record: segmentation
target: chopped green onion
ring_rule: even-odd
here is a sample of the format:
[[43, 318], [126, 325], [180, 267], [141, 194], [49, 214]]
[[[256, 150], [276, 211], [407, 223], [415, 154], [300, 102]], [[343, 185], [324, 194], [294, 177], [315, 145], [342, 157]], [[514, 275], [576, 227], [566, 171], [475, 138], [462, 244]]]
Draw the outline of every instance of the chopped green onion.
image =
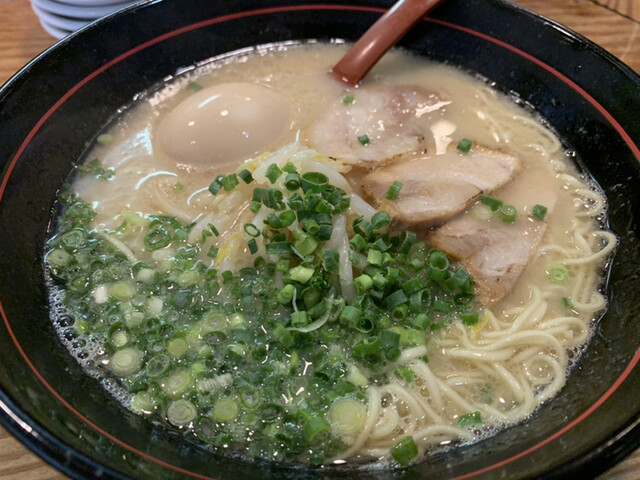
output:
[[295, 249], [302, 255], [305, 256], [310, 255], [315, 250], [318, 245], [318, 241], [311, 236], [305, 233], [302, 229], [298, 228], [293, 231], [293, 234], [296, 241], [294, 244]]
[[402, 283], [401, 287], [408, 296], [423, 289], [427, 287], [427, 283], [421, 276], [415, 276]]
[[250, 204], [249, 209], [252, 213], [256, 214], [260, 209], [262, 205], [260, 202], [256, 201], [252, 201]]
[[356, 325], [359, 321], [362, 316], [362, 311], [358, 307], [351, 305], [346, 305], [342, 310], [339, 317], [341, 321], [345, 323], [345, 324]]
[[362, 293], [368, 290], [373, 286], [373, 282], [370, 276], [366, 275], [367, 274], [362, 274], [354, 279], [353, 283], [358, 293]]
[[378, 250], [383, 253], [388, 251], [390, 247], [386, 244], [382, 238], [378, 238], [373, 242], [373, 246]]
[[89, 330], [89, 324], [86, 320], [83, 320], [76, 322], [74, 326], [74, 330], [80, 334], [84, 334], [88, 332]]
[[367, 244], [366, 240], [360, 234], [356, 234], [351, 238], [350, 243], [351, 245], [356, 251], [361, 252], [363, 251]]
[[277, 295], [277, 299], [279, 303], [284, 305], [289, 303], [292, 301], [296, 291], [295, 286], [291, 284], [287, 284], [281, 289]]
[[267, 254], [282, 254], [291, 253], [291, 243], [286, 241], [281, 242], [275, 242], [269, 243], [265, 245], [265, 250]]
[[565, 284], [568, 280], [568, 272], [566, 268], [560, 265], [550, 266], [547, 272], [548, 277], [552, 283], [559, 284]]
[[409, 308], [409, 307], [406, 303], [400, 305], [393, 309], [392, 313], [392, 317], [397, 320], [402, 320], [406, 318], [408, 314]]
[[562, 300], [563, 306], [570, 309], [573, 308], [573, 305], [569, 297], [563, 297]]
[[503, 204], [502, 200], [486, 195], [482, 195], [480, 199], [481, 203], [488, 206], [494, 212], [500, 208]]
[[113, 178], [115, 174], [113, 168], [105, 169], [99, 159], [95, 158], [90, 162], [84, 165], [78, 166], [78, 171], [82, 174], [92, 174], [99, 178], [106, 180], [109, 180]]
[[517, 212], [516, 208], [512, 205], [507, 204], [503, 204], [498, 208], [498, 213], [502, 221], [506, 223], [511, 223], [515, 222], [517, 216]]
[[417, 374], [410, 367], [406, 365], [398, 365], [394, 371], [396, 375], [407, 383], [410, 383], [417, 378]]
[[439, 299], [440, 298], [435, 298], [432, 303], [432, 306], [433, 310], [441, 312], [448, 313], [452, 311], [453, 307], [451, 303], [445, 300]]
[[410, 231], [406, 231], [402, 233], [400, 238], [400, 242], [397, 248], [398, 252], [405, 254], [409, 253], [411, 248], [415, 242], [416, 238], [416, 234]]
[[63, 267], [69, 264], [72, 258], [70, 254], [65, 251], [61, 249], [57, 249], [48, 253], [47, 258], [46, 256], [47, 263], [57, 266]]
[[473, 144], [474, 143], [470, 140], [466, 138], [464, 138], [458, 143], [456, 148], [460, 151], [464, 153], [465, 153], [469, 152]]
[[296, 328], [306, 326], [309, 322], [309, 314], [305, 311], [298, 311], [292, 313], [290, 317], [291, 325]]
[[152, 230], [145, 236], [143, 241], [145, 246], [150, 250], [158, 250], [167, 246], [171, 243], [171, 236], [169, 232], [164, 226], [158, 226]]
[[374, 230], [378, 230], [387, 226], [390, 222], [390, 217], [386, 211], [379, 211], [374, 214], [371, 219], [371, 224]]
[[381, 266], [383, 262], [383, 257], [382, 253], [378, 250], [371, 249], [368, 251], [367, 258], [367, 262], [372, 265], [374, 265]]
[[222, 187], [223, 187], [225, 191], [230, 191], [234, 188], [239, 184], [237, 177], [238, 176], [234, 173], [226, 176], [220, 180], [220, 183]]
[[304, 192], [313, 192], [318, 193], [323, 192], [327, 188], [329, 181], [328, 177], [324, 174], [319, 172], [308, 172], [303, 174], [301, 178], [300, 185]]
[[246, 169], [244, 169], [238, 173], [238, 177], [243, 180], [246, 184], [253, 182], [253, 177], [250, 171]]
[[385, 302], [386, 306], [389, 310], [393, 310], [397, 307], [408, 302], [409, 298], [401, 288], [392, 293], [385, 298]]
[[290, 161], [288, 161], [282, 168], [283, 171], [287, 173], [298, 173], [297, 169], [294, 164]]
[[252, 223], [245, 223], [244, 225], [244, 229], [245, 233], [251, 237], [258, 237], [261, 233], [259, 229]]
[[333, 231], [333, 225], [331, 224], [321, 224], [316, 235], [319, 240], [326, 241], [330, 239]]
[[109, 295], [123, 302], [130, 300], [136, 294], [137, 290], [135, 285], [131, 282], [126, 280], [113, 284], [109, 289]]
[[354, 99], [354, 97], [350, 95], [346, 95], [342, 100], [343, 104], [347, 105], [353, 103]]
[[327, 272], [338, 272], [339, 266], [339, 255], [337, 251], [331, 248], [322, 248], [322, 256], [324, 268]]
[[307, 441], [311, 442], [320, 434], [330, 428], [330, 424], [321, 416], [310, 416], [306, 421], [303, 428], [303, 433]]
[[239, 409], [236, 401], [229, 397], [223, 397], [218, 399], [215, 403], [213, 407], [212, 415], [214, 419], [219, 422], [228, 422], [234, 419], [239, 413]]
[[97, 137], [97, 142], [101, 144], [102, 145], [108, 145], [112, 143], [113, 141], [113, 136], [109, 134], [102, 134]]
[[188, 88], [194, 91], [199, 91], [203, 89], [203, 87], [198, 83], [194, 81], [189, 81], [187, 84], [187, 88]]
[[[399, 333], [388, 330], [382, 330], [379, 335], [380, 341], [382, 345], [386, 348], [392, 348], [397, 347], [400, 343], [400, 339], [401, 335]], [[387, 318], [386, 316], [381, 318]]]
[[271, 208], [275, 210], [280, 210], [284, 209], [284, 204], [282, 203], [283, 197], [283, 193], [279, 190], [272, 188], [262, 188], [258, 187], [254, 189], [253, 193], [252, 202], [259, 202], [263, 203], [266, 207]]
[[434, 249], [430, 251], [427, 261], [428, 263], [428, 268], [427, 272], [430, 279], [436, 282], [440, 282], [444, 280], [448, 272], [449, 266], [449, 260], [443, 252], [439, 250]]
[[289, 270], [291, 260], [287, 258], [282, 258], [277, 262], [276, 266], [275, 271], [285, 273]]
[[186, 288], [196, 284], [200, 277], [200, 275], [197, 271], [193, 270], [188, 270], [178, 275], [177, 281], [178, 285], [183, 288]]
[[300, 283], [306, 283], [310, 280], [314, 273], [314, 268], [309, 268], [299, 265], [290, 270], [290, 276], [291, 279]]
[[147, 375], [153, 378], [164, 374], [170, 369], [171, 365], [171, 360], [169, 356], [165, 354], [158, 354], [150, 359], [147, 363], [145, 368]]
[[167, 344], [167, 351], [172, 355], [177, 358], [181, 357], [186, 353], [189, 348], [189, 346], [184, 338], [175, 338]]
[[272, 184], [276, 182], [276, 181], [282, 174], [283, 172], [275, 163], [270, 165], [269, 166], [266, 171], [265, 176], [269, 179]]
[[385, 195], [386, 198], [391, 200], [396, 199], [403, 185], [403, 183], [398, 181], [394, 181], [390, 186]]
[[387, 273], [386, 277], [388, 282], [388, 285], [392, 285], [397, 281], [399, 274], [399, 269], [392, 267], [387, 267]]
[[282, 227], [279, 216], [277, 214], [271, 213], [267, 215], [267, 217], [264, 222], [266, 224], [271, 228], [274, 229], [278, 229]]
[[62, 245], [66, 248], [70, 250], [74, 250], [82, 245], [86, 240], [86, 235], [84, 231], [79, 229], [74, 229], [62, 235], [61, 240]]
[[295, 340], [293, 334], [285, 328], [282, 324], [278, 324], [273, 330], [273, 334], [276, 339], [286, 348], [288, 348], [292, 346]]
[[179, 399], [170, 403], [167, 410], [167, 420], [175, 426], [179, 427], [187, 425], [193, 420], [195, 419], [197, 413], [196, 408], [191, 402], [185, 399]]
[[415, 318], [413, 322], [413, 325], [419, 329], [424, 330], [429, 326], [431, 322], [429, 316], [423, 313], [419, 313]]
[[219, 175], [210, 185], [208, 189], [212, 195], [216, 195], [222, 187], [220, 180], [225, 177], [223, 175]]
[[249, 386], [243, 388], [240, 392], [240, 400], [244, 407], [251, 410], [256, 409], [260, 405], [262, 396], [260, 391], [258, 388], [254, 388]]
[[353, 350], [354, 354], [360, 357], [375, 356], [380, 354], [380, 348], [381, 342], [378, 337], [368, 337], [359, 341], [353, 346]]
[[189, 371], [185, 369], [179, 369], [170, 373], [161, 382], [163, 392], [171, 399], [175, 399], [179, 398], [191, 388], [193, 384], [193, 380]]
[[353, 229], [356, 234], [360, 234], [364, 239], [368, 239], [372, 236], [373, 232], [373, 228], [369, 222], [363, 218], [357, 218], [353, 223]]
[[258, 252], [259, 248], [258, 246], [255, 238], [252, 238], [248, 240], [247, 245], [251, 254], [254, 254]]
[[132, 347], [128, 347], [115, 351], [109, 360], [109, 369], [116, 375], [122, 377], [127, 377], [136, 373], [140, 370], [142, 362], [142, 353], [137, 349]]
[[458, 267], [454, 273], [449, 278], [444, 281], [445, 286], [452, 291], [457, 289], [466, 290], [466, 288], [469, 284], [471, 279], [469, 274], [464, 267]]
[[391, 449], [391, 454], [393, 459], [399, 464], [403, 466], [408, 465], [414, 457], [415, 458], [418, 454], [418, 449], [412, 436], [406, 436], [395, 445]]
[[284, 183], [286, 188], [293, 191], [298, 189], [300, 185], [300, 178], [298, 174], [296, 173], [288, 173], [286, 177], [285, 176], [285, 181]]
[[408, 265], [412, 270], [417, 272], [418, 271], [422, 270], [425, 266], [425, 262], [419, 258], [412, 258], [408, 263]]
[[130, 405], [134, 412], [138, 413], [142, 413], [149, 414], [153, 412], [155, 408], [152, 395], [146, 391], [140, 391], [133, 396], [131, 400]]
[[370, 139], [369, 139], [368, 135], [364, 134], [365, 135], [358, 136], [357, 138], [360, 144], [364, 146], [370, 143]]
[[476, 411], [460, 416], [458, 420], [458, 423], [461, 428], [464, 428], [480, 424], [482, 424], [482, 417], [480, 411]]
[[458, 314], [458, 315], [460, 319], [463, 323], [464, 325], [469, 326], [475, 325], [478, 323], [479, 319], [479, 312], [466, 312]]
[[365, 425], [367, 417], [366, 407], [360, 402], [351, 398], [339, 398], [333, 402], [329, 410], [329, 418], [331, 423], [331, 427], [334, 432], [339, 435], [354, 435], [359, 433]]
[[544, 206], [537, 204], [532, 208], [532, 215], [540, 220], [544, 220], [545, 217], [548, 209]]

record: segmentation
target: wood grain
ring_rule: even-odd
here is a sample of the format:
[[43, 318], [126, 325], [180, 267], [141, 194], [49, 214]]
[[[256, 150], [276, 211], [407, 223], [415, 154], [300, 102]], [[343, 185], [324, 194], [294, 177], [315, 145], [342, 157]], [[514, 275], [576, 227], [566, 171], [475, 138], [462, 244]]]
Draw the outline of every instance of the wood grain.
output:
[[640, 21], [640, 0], [600, 0], [596, 2], [596, 3], [637, 21]]
[[[640, 0], [601, 0], [597, 3], [586, 0], [518, 0], [519, 5], [542, 14], [578, 32], [606, 49], [636, 71], [640, 71]], [[0, 85], [30, 60], [56, 41], [42, 29], [36, 16], [32, 10], [28, 0], [0, 0]], [[0, 480], [62, 480], [67, 478], [26, 449], [5, 430], [0, 427]], [[599, 480], [640, 480], [640, 451], [636, 451], [633, 455], [597, 479]]]
[[[624, 16], [615, 11], [586, 0], [519, 0], [517, 3], [531, 10], [542, 14], [570, 28], [596, 43], [625, 63], [635, 71], [640, 73], [640, 23]], [[640, 7], [640, 0], [628, 0], [636, 5]], [[609, 3], [616, 3], [616, 0], [609, 0]]]

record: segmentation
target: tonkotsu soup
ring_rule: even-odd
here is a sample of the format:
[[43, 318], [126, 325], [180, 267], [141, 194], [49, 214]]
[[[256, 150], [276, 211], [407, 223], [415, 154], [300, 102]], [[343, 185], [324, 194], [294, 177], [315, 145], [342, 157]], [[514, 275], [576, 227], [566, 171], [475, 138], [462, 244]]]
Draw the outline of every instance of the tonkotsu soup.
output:
[[79, 362], [128, 408], [177, 430], [220, 453], [243, 458], [314, 465], [344, 463], [381, 469], [405, 466], [433, 452], [478, 441], [533, 414], [538, 406], [558, 393], [591, 335], [595, 319], [607, 304], [598, 288], [616, 237], [603, 229], [605, 201], [600, 192], [574, 166], [571, 154], [548, 128], [514, 98], [504, 98], [483, 81], [456, 70], [396, 51], [388, 54], [356, 90], [332, 82], [325, 72], [347, 51], [345, 46], [315, 44], [262, 49], [225, 56], [143, 94], [99, 136], [61, 194], [62, 212], [47, 246], [46, 267], [59, 336]]

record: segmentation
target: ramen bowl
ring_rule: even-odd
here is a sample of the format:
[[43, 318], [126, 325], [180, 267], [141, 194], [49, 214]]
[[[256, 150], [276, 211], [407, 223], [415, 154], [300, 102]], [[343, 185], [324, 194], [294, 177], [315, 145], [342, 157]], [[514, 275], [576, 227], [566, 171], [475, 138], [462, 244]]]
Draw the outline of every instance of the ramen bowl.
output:
[[163, 0], [144, 2], [108, 17], [73, 34], [26, 66], [0, 90], [0, 122], [2, 126], [0, 204], [0, 422], [29, 448], [72, 478], [141, 479], [368, 478], [385, 479], [516, 478], [592, 476], [605, 470], [640, 445], [640, 349], [638, 293], [640, 289], [638, 226], [639, 197], [635, 189], [640, 179], [640, 123], [640, 78], [616, 59], [578, 35], [554, 23], [505, 2], [449, 0], [424, 19], [399, 43], [403, 49], [487, 79], [499, 91], [514, 95], [540, 115], [574, 153], [579, 168], [593, 177], [608, 198], [608, 227], [619, 237], [619, 245], [604, 284], [610, 306], [597, 323], [596, 332], [560, 394], [544, 403], [529, 419], [478, 443], [435, 453], [416, 464], [399, 470], [361, 470], [337, 466], [315, 468], [227, 459], [187, 440], [181, 434], [133, 413], [108, 394], [99, 381], [85, 373], [59, 340], [52, 324], [43, 267], [44, 248], [58, 191], [99, 131], [140, 93], [179, 72], [191, 70], [208, 59], [254, 46], [292, 42], [356, 40], [392, 3], [385, 1], [328, 1], [321, 4], [302, 1], [259, 0], [227, 2]]

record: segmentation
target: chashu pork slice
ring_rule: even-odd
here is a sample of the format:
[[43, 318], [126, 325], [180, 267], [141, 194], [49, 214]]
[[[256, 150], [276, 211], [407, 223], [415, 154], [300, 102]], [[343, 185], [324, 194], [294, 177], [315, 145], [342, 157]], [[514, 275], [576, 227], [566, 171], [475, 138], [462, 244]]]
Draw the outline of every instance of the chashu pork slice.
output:
[[513, 289], [521, 274], [539, 248], [547, 227], [546, 222], [535, 219], [525, 213], [526, 208], [538, 203], [548, 207], [548, 216], [553, 210], [558, 196], [550, 187], [548, 183], [526, 182], [520, 179], [508, 185], [507, 190], [502, 190], [495, 195], [505, 202], [516, 206], [519, 213], [515, 223], [505, 223], [495, 216], [489, 220], [479, 219], [468, 213], [457, 217], [439, 228], [429, 235], [431, 245], [460, 261], [475, 281], [478, 300], [487, 307], [498, 302]]
[[307, 133], [309, 145], [321, 153], [351, 165], [368, 165], [382, 163], [400, 154], [421, 150], [425, 134], [416, 121], [422, 116], [435, 111], [451, 102], [441, 100], [436, 94], [426, 92], [422, 88], [414, 86], [386, 86], [357, 89], [351, 96], [354, 100], [347, 105], [340, 99], [327, 109], [325, 114], [313, 123]]
[[[441, 223], [461, 212], [482, 193], [490, 193], [506, 183], [514, 176], [520, 165], [520, 159], [505, 153], [480, 146], [475, 146], [469, 153], [463, 153], [454, 148], [441, 155], [425, 155], [401, 157], [389, 165], [377, 169], [363, 177], [361, 186], [364, 193], [378, 209], [386, 210], [394, 220], [410, 225], [420, 224], [423, 228]], [[402, 187], [397, 197], [391, 200], [386, 198], [386, 193], [394, 181], [402, 182]]]
[[458, 259], [475, 281], [477, 297], [484, 306], [495, 304], [512, 290], [525, 267], [537, 250], [546, 230], [546, 223], [524, 219], [513, 224], [506, 224], [498, 219], [491, 222], [478, 220], [469, 215], [465, 215], [446, 224], [430, 235], [430, 242], [433, 246]]

